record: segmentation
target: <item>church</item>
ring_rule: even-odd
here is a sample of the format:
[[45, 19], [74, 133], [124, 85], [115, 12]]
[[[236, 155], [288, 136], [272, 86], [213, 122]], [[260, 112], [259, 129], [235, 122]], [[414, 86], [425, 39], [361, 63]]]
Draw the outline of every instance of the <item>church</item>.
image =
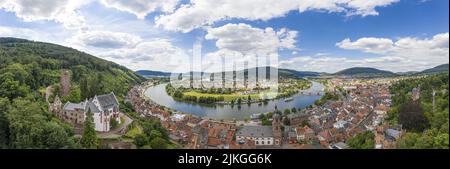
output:
[[93, 115], [94, 122], [95, 126], [95, 130], [101, 132], [108, 132], [111, 127], [110, 121], [114, 120], [120, 123], [119, 110], [119, 103], [114, 93], [112, 91], [111, 93], [102, 95], [97, 95], [92, 98], [79, 103], [74, 103], [68, 102], [63, 105], [61, 101], [58, 96], [56, 96], [53, 103], [49, 105], [49, 110], [55, 114], [59, 118], [63, 121], [70, 123], [74, 125], [83, 124], [86, 118], [87, 112], [90, 111]]

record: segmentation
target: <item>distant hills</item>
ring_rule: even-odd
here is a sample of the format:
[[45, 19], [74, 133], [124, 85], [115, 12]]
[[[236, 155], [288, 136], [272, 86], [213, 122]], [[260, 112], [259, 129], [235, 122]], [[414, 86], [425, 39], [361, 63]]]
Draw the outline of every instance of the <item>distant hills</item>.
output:
[[362, 77], [385, 77], [396, 76], [398, 75], [394, 73], [389, 71], [381, 70], [375, 68], [363, 67], [353, 67], [355, 68], [350, 68], [342, 70], [331, 75], [338, 76], [343, 76]]
[[418, 73], [422, 74], [437, 73], [444, 72], [448, 72], [449, 70], [449, 64], [447, 63], [448, 64], [444, 64], [428, 69], [424, 70]]
[[[316, 77], [321, 75], [321, 73], [309, 71], [300, 71], [288, 69], [278, 69], [279, 76], [282, 77], [293, 77], [291, 78], [300, 77]], [[142, 76], [147, 77], [168, 77], [172, 74], [169, 72], [156, 71], [148, 70], [140, 70], [136, 71], [136, 73]], [[257, 69], [264, 69], [274, 71], [275, 67], [260, 67]], [[203, 76], [210, 76], [211, 74], [212, 73], [203, 72]], [[245, 70], [240, 70], [236, 72], [239, 73], [244, 73]], [[256, 71], [255, 68], [251, 68], [247, 71]], [[182, 74], [186, 75], [190, 72], [185, 72], [187, 73]], [[195, 72], [195, 74], [202, 73], [200, 72]]]
[[[445, 64], [441, 65], [428, 69], [421, 71], [395, 72], [395, 73], [390, 71], [382, 70], [374, 68], [366, 67], [355, 67], [342, 70], [335, 73], [331, 73], [331, 74], [319, 72], [307, 71], [298, 71], [296, 70], [279, 68], [278, 71], [280, 78], [286, 77], [297, 78], [327, 76], [334, 76], [357, 77], [383, 77], [404, 76], [435, 73], [448, 72], [449, 64]], [[155, 71], [147, 70], [140, 70], [135, 73], [147, 77], [168, 77], [172, 73], [166, 72]], [[272, 70], [276, 68], [270, 67], [260, 67], [257, 69], [264, 69], [264, 68]], [[204, 76], [208, 76], [212, 73], [203, 73]], [[250, 71], [254, 71], [255, 67], [248, 70]], [[243, 70], [238, 71], [238, 73], [242, 73]], [[200, 73], [199, 71], [195, 73]], [[187, 73], [183, 73], [186, 75]]]
[[136, 73], [142, 76], [147, 77], [166, 77], [170, 76], [171, 73], [169, 72], [156, 71], [148, 70], [139, 70], [137, 71], [136, 72]]
[[282, 74], [286, 74], [284, 75], [289, 76], [306, 77], [317, 77], [322, 75], [323, 73], [316, 72], [310, 71], [300, 71], [289, 69], [279, 69], [279, 75], [280, 73]]

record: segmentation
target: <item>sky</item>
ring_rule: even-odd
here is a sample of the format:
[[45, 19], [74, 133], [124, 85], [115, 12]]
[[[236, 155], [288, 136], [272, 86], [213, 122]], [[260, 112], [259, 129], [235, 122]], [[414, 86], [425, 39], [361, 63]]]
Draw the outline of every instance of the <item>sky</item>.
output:
[[253, 61], [256, 57], [269, 56], [276, 59], [278, 67], [306, 71], [326, 72], [331, 73], [351, 67], [371, 67], [396, 72], [419, 71], [449, 62], [449, 0], [444, 0], [0, 0], [0, 37], [14, 37], [59, 44], [77, 49], [101, 58], [115, 62], [134, 70], [150, 70], [180, 72], [189, 70], [190, 57], [197, 53], [201, 58], [205, 68], [211, 71], [217, 71], [218, 66], [210, 66], [222, 57], [236, 59], [247, 59]]

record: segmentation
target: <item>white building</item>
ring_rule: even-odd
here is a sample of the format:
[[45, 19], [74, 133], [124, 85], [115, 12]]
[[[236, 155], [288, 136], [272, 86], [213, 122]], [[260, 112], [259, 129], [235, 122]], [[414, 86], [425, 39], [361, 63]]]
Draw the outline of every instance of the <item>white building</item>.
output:
[[57, 116], [61, 119], [67, 122], [74, 124], [83, 124], [86, 118], [87, 112], [90, 111], [93, 115], [94, 122], [96, 131], [105, 132], [109, 131], [111, 127], [110, 124], [111, 120], [115, 120], [120, 124], [119, 109], [119, 104], [117, 99], [113, 92], [103, 95], [96, 96], [93, 98], [80, 103], [73, 103], [67, 102], [63, 107], [61, 111], [57, 111]]
[[236, 140], [239, 141], [247, 139], [254, 141], [256, 146], [265, 146], [269, 145], [270, 146], [274, 144], [273, 130], [272, 126], [244, 126], [243, 128], [237, 131], [236, 136]]
[[337, 129], [341, 128], [345, 128], [348, 123], [347, 121], [340, 120], [338, 121], [337, 122], [333, 124], [333, 127]]
[[95, 130], [97, 131], [106, 132], [110, 130], [110, 123], [111, 119], [116, 120], [119, 124], [120, 122], [119, 111], [119, 104], [117, 99], [115, 95], [111, 92], [110, 94], [101, 95], [97, 96], [90, 100], [89, 108], [92, 112], [95, 125]]

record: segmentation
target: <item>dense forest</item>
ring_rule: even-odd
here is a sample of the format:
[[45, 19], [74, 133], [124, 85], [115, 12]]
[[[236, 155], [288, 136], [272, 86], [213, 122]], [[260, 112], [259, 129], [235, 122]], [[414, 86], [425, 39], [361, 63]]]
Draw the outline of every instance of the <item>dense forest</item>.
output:
[[135, 84], [142, 83], [145, 79], [122, 66], [90, 55], [70, 48], [52, 44], [12, 38], [0, 38], [0, 148], [76, 148], [80, 147], [79, 141], [73, 137], [72, 127], [59, 121], [53, 114], [49, 112], [45, 98], [46, 89], [50, 86], [52, 96], [59, 95], [61, 89], [60, 80], [62, 72], [69, 72], [70, 76], [70, 91], [66, 96], [62, 97], [63, 102], [69, 101], [74, 102], [78, 102], [98, 94], [113, 92], [117, 95], [120, 102], [123, 102], [123, 98], [130, 87]]
[[[406, 131], [405, 135], [398, 141], [398, 148], [444, 148], [448, 149], [449, 143], [449, 87], [448, 83], [449, 77], [448, 72], [439, 74], [423, 77], [402, 80], [391, 86], [390, 90], [393, 95], [393, 107], [389, 113], [388, 122], [392, 124], [401, 124]], [[419, 89], [420, 94], [418, 99], [413, 99], [412, 91], [414, 88]]]

